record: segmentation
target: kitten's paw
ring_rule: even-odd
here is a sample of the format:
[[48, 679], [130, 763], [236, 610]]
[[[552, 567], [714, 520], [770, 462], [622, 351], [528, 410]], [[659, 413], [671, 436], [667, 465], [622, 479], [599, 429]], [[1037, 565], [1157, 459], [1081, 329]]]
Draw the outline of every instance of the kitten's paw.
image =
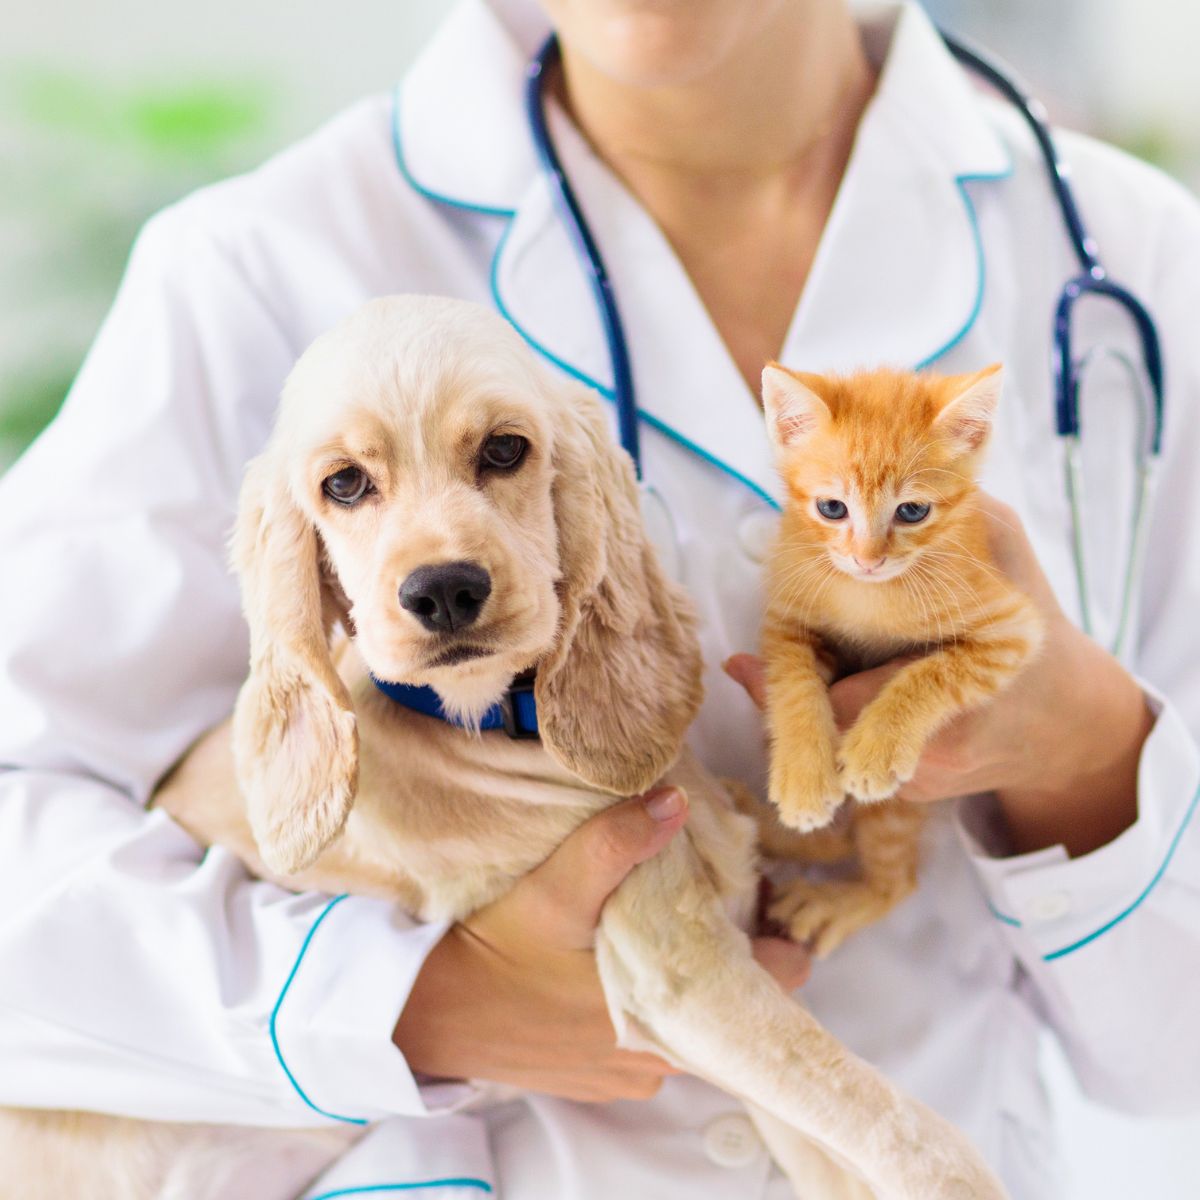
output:
[[772, 759], [769, 781], [769, 794], [782, 823], [801, 832], [807, 832], [824, 827], [831, 821], [845, 798], [832, 748], [820, 749], [808, 745], [802, 752], [776, 753]]
[[863, 802], [879, 802], [890, 798], [914, 776], [920, 757], [921, 745], [911, 746], [906, 741], [891, 735], [876, 733], [872, 726], [861, 728], [857, 726], [849, 731], [840, 748], [837, 761], [841, 785], [848, 794]]
[[885, 892], [859, 880], [829, 880], [817, 882], [805, 879], [794, 880], [774, 901], [769, 908], [769, 917], [787, 927], [793, 940], [809, 943], [816, 958], [824, 958], [851, 935], [881, 919], [903, 897]]

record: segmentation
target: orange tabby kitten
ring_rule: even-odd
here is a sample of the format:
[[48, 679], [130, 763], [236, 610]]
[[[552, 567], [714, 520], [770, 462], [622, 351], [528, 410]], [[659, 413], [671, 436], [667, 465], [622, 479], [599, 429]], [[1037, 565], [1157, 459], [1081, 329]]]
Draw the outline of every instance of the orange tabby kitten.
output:
[[[858, 855], [858, 879], [796, 882], [777, 902], [773, 914], [824, 955], [849, 934], [878, 919], [914, 889], [922, 807], [888, 799], [913, 776], [926, 741], [953, 716], [992, 697], [1015, 678], [1040, 647], [1044, 624], [1031, 601], [1012, 587], [991, 563], [975, 480], [1001, 387], [999, 365], [973, 375], [945, 377], [880, 369], [840, 379], [796, 373], [772, 363], [763, 373], [764, 408], [788, 498], [772, 559], [763, 639], [771, 742], [770, 797], [783, 824], [800, 831], [820, 830], [807, 855], [803, 839], [792, 839], [795, 856], [828, 860], [841, 851]], [[904, 654], [921, 656], [892, 677], [839, 740], [827, 690], [833, 680]], [[851, 809], [849, 827], [826, 829], [847, 794], [866, 805]]]

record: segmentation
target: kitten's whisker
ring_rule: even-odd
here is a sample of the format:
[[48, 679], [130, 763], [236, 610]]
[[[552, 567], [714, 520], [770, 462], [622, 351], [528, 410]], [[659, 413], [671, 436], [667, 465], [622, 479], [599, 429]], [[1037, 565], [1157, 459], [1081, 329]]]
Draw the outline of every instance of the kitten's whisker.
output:
[[[953, 598], [963, 624], [967, 623], [962, 604], [962, 593], [966, 591], [977, 609], [980, 597], [978, 591], [952, 559], [967, 559], [967, 556], [939, 550], [930, 550], [926, 554], [918, 565], [924, 567], [930, 578], [946, 589]], [[947, 564], [934, 570], [939, 561]]]
[[1002, 575], [994, 565], [976, 553], [971, 553], [969, 547], [958, 538], [949, 533], [944, 533], [931, 549], [939, 551], [945, 546], [954, 546], [964, 552], [961, 556], [975, 564], [981, 569]]
[[938, 604], [937, 596], [932, 587], [933, 580], [931, 576], [923, 575], [920, 580], [923, 591], [928, 596], [929, 606], [936, 629], [936, 641], [940, 644], [946, 640], [943, 618], [943, 608]]
[[948, 559], [952, 558], [968, 562], [978, 569], [1000, 581], [1006, 581], [1006, 577], [996, 567], [982, 559], [978, 555], [967, 552], [967, 547], [962, 543], [953, 539], [946, 539], [947, 544], [958, 546], [962, 553], [946, 550], [939, 547], [925, 551], [925, 557], [937, 555]]
[[913, 451], [903, 467], [898, 474], [902, 476], [906, 473], [911, 465], [927, 448], [925, 445], [918, 445]]
[[792, 567], [780, 578], [775, 583], [775, 590], [786, 606], [790, 607], [797, 602], [810, 585], [819, 581], [825, 572], [832, 568], [827, 556], [821, 559], [813, 560]]
[[[923, 468], [920, 470], [908, 473], [902, 477], [906, 483], [921, 479], [928, 475], [945, 475], [961, 482], [961, 477], [957, 473], [948, 471], [938, 468]], [[944, 500], [944, 494], [940, 497]]]
[[811, 613], [817, 601], [838, 573], [831, 565], [826, 577], [819, 588], [814, 592], [806, 612], [806, 616]]
[[953, 615], [948, 610], [951, 605], [957, 618], [953, 625], [956, 630], [966, 628], [969, 624], [959, 596], [949, 581], [933, 572], [929, 572], [923, 576], [925, 581], [932, 589], [936, 589], [936, 594], [943, 598], [943, 607], [946, 611], [947, 619]]
[[[990, 514], [984, 514], [991, 520], [993, 520], [1004, 528], [1015, 534], [1020, 534], [1021, 531], [1019, 527], [1001, 518], [993, 512]], [[978, 510], [982, 513], [982, 509]]]
[[923, 580], [917, 572], [911, 572], [905, 577], [911, 585], [913, 594], [921, 607], [921, 622], [923, 627], [927, 628], [936, 621], [936, 615], [931, 612], [930, 598]]

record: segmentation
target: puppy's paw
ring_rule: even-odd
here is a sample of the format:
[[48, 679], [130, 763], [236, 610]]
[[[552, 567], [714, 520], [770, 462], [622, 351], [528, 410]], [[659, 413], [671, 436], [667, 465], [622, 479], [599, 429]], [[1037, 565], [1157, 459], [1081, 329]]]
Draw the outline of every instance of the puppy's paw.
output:
[[879, 802], [890, 798], [915, 775], [922, 747], [901, 736], [878, 731], [878, 723], [854, 726], [846, 736], [839, 750], [837, 764], [841, 785], [848, 794], [863, 802]]
[[830, 823], [846, 796], [840, 781], [832, 746], [823, 747], [810, 745], [794, 751], [777, 751], [772, 758], [769, 781], [769, 794], [783, 824], [803, 832], [818, 829]]

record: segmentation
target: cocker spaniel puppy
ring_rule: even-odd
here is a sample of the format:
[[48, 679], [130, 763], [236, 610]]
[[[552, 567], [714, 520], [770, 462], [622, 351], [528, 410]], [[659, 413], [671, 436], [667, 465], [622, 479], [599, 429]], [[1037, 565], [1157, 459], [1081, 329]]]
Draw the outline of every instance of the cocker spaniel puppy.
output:
[[[745, 931], [757, 889], [753, 825], [682, 746], [701, 697], [699, 656], [689, 602], [662, 570], [643, 532], [631, 463], [611, 442], [600, 400], [580, 385], [549, 376], [511, 327], [480, 307], [445, 299], [406, 297], [374, 301], [306, 351], [286, 384], [274, 434], [247, 472], [233, 548], [251, 634], [251, 666], [231, 723], [201, 741], [160, 792], [159, 802], [203, 842], [230, 845], [258, 872], [295, 886], [393, 896], [421, 918], [460, 919], [500, 895], [596, 810], [665, 779], [689, 793], [690, 817], [684, 833], [629, 875], [604, 908], [595, 944], [601, 979], [621, 1038], [656, 1051], [746, 1101], [778, 1162], [804, 1197], [892, 1200], [1001, 1200], [1003, 1192], [960, 1133], [897, 1090], [833, 1039], [755, 963]], [[170, 1157], [184, 1162], [192, 1145], [210, 1157], [222, 1134], [171, 1126]], [[160, 1194], [109, 1157], [110, 1195], [133, 1200]], [[51, 1118], [4, 1157], [10, 1182], [28, 1159], [27, 1145], [56, 1128]], [[51, 1189], [32, 1178], [22, 1197], [65, 1196], [76, 1181], [64, 1165]], [[145, 1152], [148, 1127], [125, 1121], [115, 1145]], [[537, 738], [509, 736], [532, 723], [522, 686], [535, 700]], [[241, 1155], [254, 1138], [232, 1131]], [[487, 728], [500, 710], [511, 729]], [[191, 1200], [225, 1192], [196, 1188]]]

